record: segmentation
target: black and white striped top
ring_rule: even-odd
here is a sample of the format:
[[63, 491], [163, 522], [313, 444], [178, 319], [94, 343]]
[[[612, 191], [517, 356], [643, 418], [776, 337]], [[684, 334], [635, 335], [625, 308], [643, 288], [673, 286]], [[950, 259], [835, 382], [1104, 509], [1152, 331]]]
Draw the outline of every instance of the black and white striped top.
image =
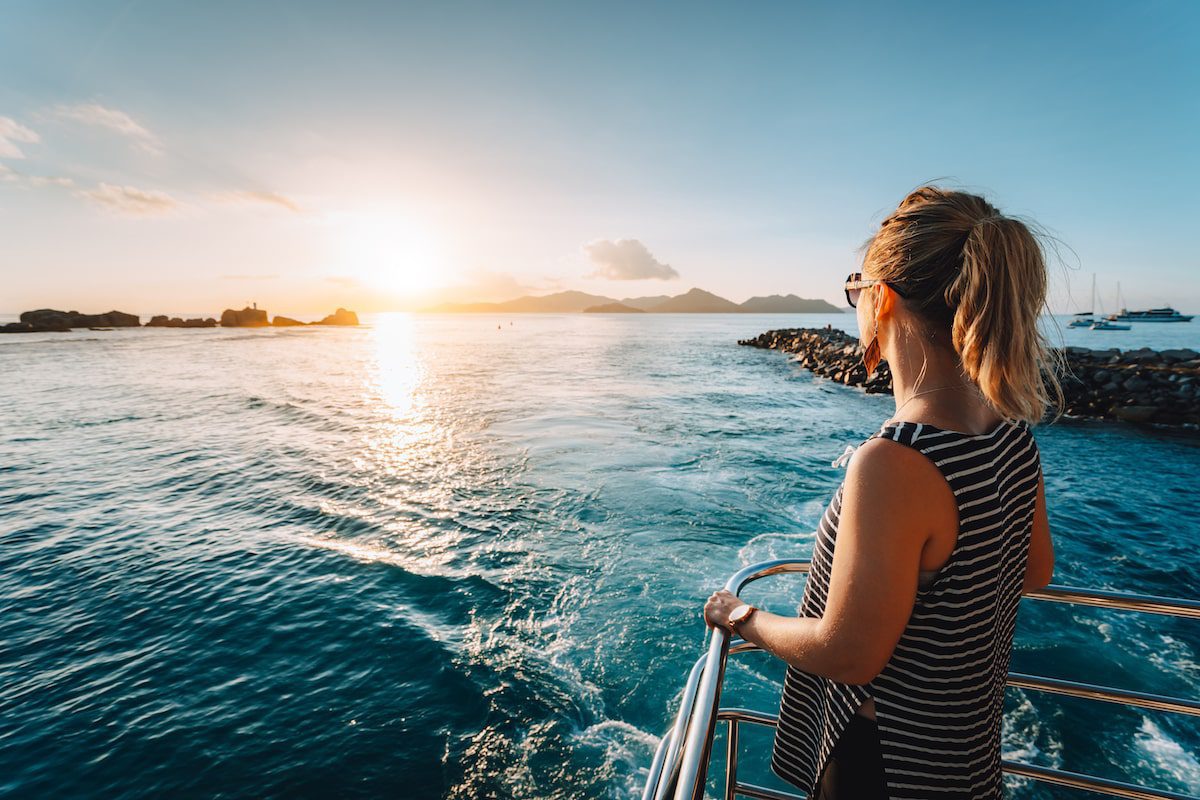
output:
[[[988, 434], [970, 435], [913, 422], [887, 424], [871, 437], [888, 438], [922, 451], [942, 472], [955, 496], [959, 511], [959, 530], [955, 549], [929, 585], [918, 590], [912, 615], [888, 663], [876, 678], [862, 686], [841, 683], [787, 666], [771, 762], [772, 771], [811, 795], [832, 750], [853, 713], [870, 697], [874, 701], [884, 767], [890, 798], [1002, 798], [1000, 739], [1004, 690], [1018, 605], [1025, 573], [1040, 469], [1039, 454], [1028, 423], [1004, 421]], [[844, 484], [837, 489], [820, 523], [799, 616], [820, 617], [825, 609]]]

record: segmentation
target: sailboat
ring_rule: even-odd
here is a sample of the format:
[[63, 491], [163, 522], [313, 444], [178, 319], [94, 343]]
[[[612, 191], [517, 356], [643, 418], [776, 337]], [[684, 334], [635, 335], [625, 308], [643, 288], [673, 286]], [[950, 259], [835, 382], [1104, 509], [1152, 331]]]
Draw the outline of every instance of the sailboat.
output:
[[1100, 319], [1092, 322], [1089, 329], [1093, 330], [1126, 331], [1131, 330], [1131, 325], [1122, 324], [1106, 319]]
[[[1131, 326], [1117, 322], [1118, 316], [1114, 314], [1094, 320], [1090, 324], [1090, 329], [1094, 331], [1127, 331], [1131, 329]], [[1117, 301], [1119, 306], [1120, 300], [1120, 285], [1118, 281], [1117, 292]], [[1100, 312], [1103, 313], [1103, 308]]]
[[1095, 305], [1096, 283], [1096, 276], [1093, 272], [1091, 292], [1091, 301], [1089, 307], [1091, 310], [1084, 312], [1077, 312], [1072, 320], [1068, 323], [1068, 327], [1073, 328], [1084, 328], [1091, 327], [1094, 321], [1093, 317]]

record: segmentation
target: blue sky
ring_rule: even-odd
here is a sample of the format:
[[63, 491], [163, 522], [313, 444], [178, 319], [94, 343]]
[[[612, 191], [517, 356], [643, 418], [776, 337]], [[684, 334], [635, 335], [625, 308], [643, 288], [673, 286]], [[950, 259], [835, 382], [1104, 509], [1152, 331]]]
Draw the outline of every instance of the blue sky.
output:
[[281, 313], [322, 311], [339, 304], [372, 310], [420, 305], [432, 298], [489, 299], [575, 288], [616, 297], [679, 292], [698, 285], [733, 299], [787, 291], [841, 303], [840, 280], [859, 263], [858, 247], [907, 191], [932, 178], [984, 192], [1002, 211], [1034, 218], [1070, 248], [1051, 268], [1056, 311], [1085, 303], [1093, 271], [1108, 307], [1119, 280], [1130, 307], [1167, 302], [1200, 312], [1200, 262], [1195, 241], [1200, 171], [1200, 3], [648, 4], [83, 3], [6, 3], [0, 35], [0, 312], [43, 306], [207, 314], [252, 299]]

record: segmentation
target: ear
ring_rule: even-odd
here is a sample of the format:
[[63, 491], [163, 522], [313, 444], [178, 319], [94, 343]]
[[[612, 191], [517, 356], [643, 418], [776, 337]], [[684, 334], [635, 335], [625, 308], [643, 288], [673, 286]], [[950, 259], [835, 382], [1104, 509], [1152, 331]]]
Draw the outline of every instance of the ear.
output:
[[894, 312], [897, 294], [886, 284], [880, 283], [871, 288], [876, 289], [875, 305], [876, 317], [880, 319], [886, 318]]

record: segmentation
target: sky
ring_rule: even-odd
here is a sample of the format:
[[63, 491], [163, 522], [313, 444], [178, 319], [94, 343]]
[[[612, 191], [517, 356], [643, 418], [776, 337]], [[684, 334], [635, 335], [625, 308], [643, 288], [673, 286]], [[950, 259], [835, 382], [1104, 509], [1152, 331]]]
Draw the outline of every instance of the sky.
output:
[[1200, 312], [1200, 155], [1200, 2], [918, 3], [599, 3], [13, 2], [4, 0], [0, 30], [0, 314], [40, 307], [213, 315], [251, 301], [282, 314], [325, 313], [340, 305], [364, 311], [417, 308], [439, 300], [497, 300], [574, 288], [615, 298], [680, 293], [696, 285], [738, 302], [755, 295], [792, 293], [844, 305], [841, 282], [860, 265], [860, 247], [907, 192], [931, 180], [982, 193], [1003, 212], [1032, 219], [1052, 235], [1051, 310], [1086, 310], [1093, 272], [1104, 308], [1114, 308], [1118, 283], [1129, 308], [1170, 303], [1183, 311]]

